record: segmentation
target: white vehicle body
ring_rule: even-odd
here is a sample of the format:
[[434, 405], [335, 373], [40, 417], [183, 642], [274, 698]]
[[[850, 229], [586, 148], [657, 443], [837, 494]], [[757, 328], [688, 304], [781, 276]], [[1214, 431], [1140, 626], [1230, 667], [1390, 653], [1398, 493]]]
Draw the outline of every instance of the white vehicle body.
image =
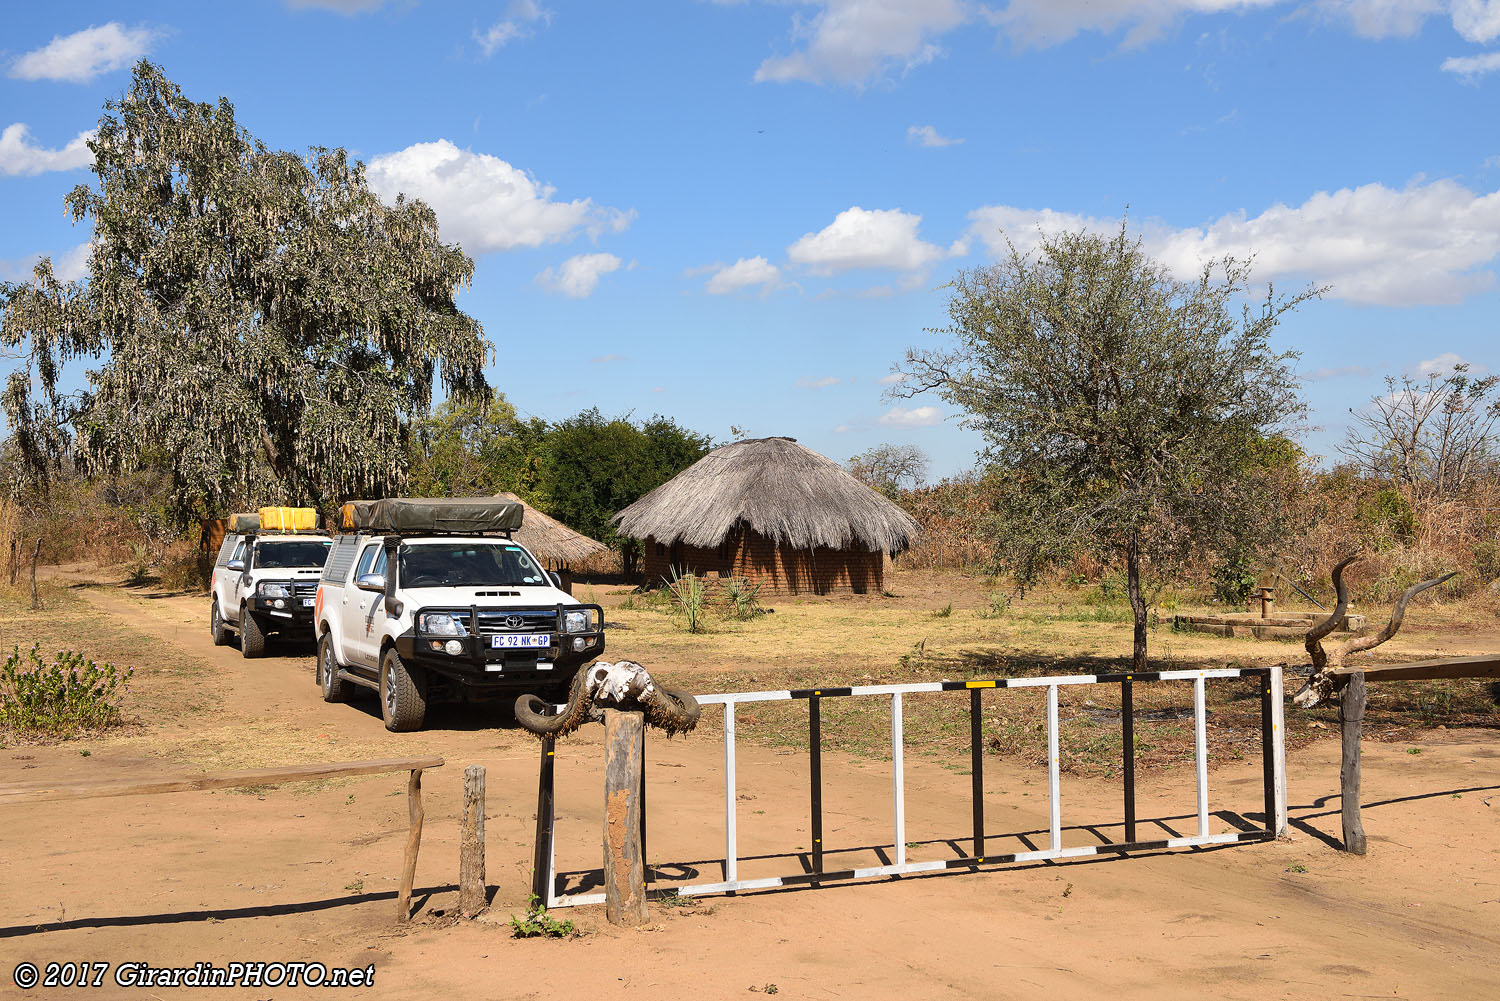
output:
[[225, 643], [230, 632], [239, 632], [244, 656], [258, 656], [262, 651], [265, 634], [311, 635], [317, 583], [333, 539], [322, 533], [227, 533], [217, 557], [211, 581], [211, 627], [216, 643]]
[[472, 701], [531, 692], [558, 693], [566, 689], [580, 665], [604, 653], [602, 608], [577, 602], [524, 546], [502, 535], [395, 535], [356, 533], [337, 537], [318, 585], [314, 613], [319, 655], [318, 678], [327, 701], [344, 701], [352, 684], [378, 690], [387, 727], [394, 730], [419, 729], [429, 701]]

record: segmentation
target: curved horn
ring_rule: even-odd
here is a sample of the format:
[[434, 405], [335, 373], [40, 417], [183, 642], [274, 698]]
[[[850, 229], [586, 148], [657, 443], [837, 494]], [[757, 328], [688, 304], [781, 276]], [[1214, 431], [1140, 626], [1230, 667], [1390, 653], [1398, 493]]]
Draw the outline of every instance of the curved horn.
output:
[[1371, 649], [1391, 639], [1401, 627], [1408, 603], [1418, 593], [1446, 582], [1457, 575], [1456, 570], [1441, 577], [1421, 582], [1407, 589], [1396, 604], [1389, 621], [1379, 633], [1357, 636], [1336, 647], [1332, 655], [1333, 667], [1342, 667], [1346, 657], [1351, 654]]
[[685, 692], [669, 689], [658, 683], [642, 700], [648, 723], [665, 731], [670, 735], [689, 732], [697, 725], [702, 708], [693, 696]]
[[1332, 570], [1331, 575], [1337, 597], [1337, 604], [1328, 617], [1308, 631], [1305, 637], [1305, 646], [1310, 656], [1315, 670], [1320, 671], [1328, 664], [1328, 657], [1322, 647], [1321, 640], [1340, 626], [1345, 620], [1348, 607], [1348, 596], [1347, 587], [1343, 579], [1343, 572], [1351, 564], [1359, 558], [1360, 553], [1356, 552], [1338, 563]]
[[538, 737], [552, 737], [563, 736], [577, 729], [588, 719], [593, 699], [592, 689], [586, 683], [588, 671], [580, 670], [573, 677], [568, 702], [563, 712], [556, 716], [543, 715], [549, 705], [537, 695], [529, 693], [518, 697], [514, 709], [517, 725]]

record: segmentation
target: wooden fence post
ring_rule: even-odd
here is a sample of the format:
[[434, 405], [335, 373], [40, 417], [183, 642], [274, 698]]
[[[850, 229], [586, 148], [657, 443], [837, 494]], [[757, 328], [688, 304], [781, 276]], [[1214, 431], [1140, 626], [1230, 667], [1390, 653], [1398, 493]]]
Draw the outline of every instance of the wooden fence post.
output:
[[42, 540], [39, 536], [35, 544], [32, 561], [30, 578], [32, 601], [32, 610], [39, 610], [41, 606], [37, 582], [37, 567]]
[[19, 534], [12, 534], [9, 543], [9, 583], [13, 588], [18, 583], [19, 567]]
[[485, 804], [485, 768], [477, 765], [468, 765], [464, 774], [464, 798], [460, 852], [459, 901], [460, 913], [466, 918], [476, 917], [486, 907], [485, 846], [484, 820]]
[[1342, 748], [1341, 775], [1341, 806], [1343, 845], [1346, 852], [1365, 856], [1367, 848], [1361, 817], [1361, 747], [1362, 725], [1367, 703], [1365, 675], [1361, 672], [1350, 675], [1340, 697], [1339, 715], [1341, 726]]
[[644, 860], [641, 839], [641, 767], [644, 738], [644, 713], [607, 709], [605, 713], [606, 740], [605, 801], [603, 841], [606, 917], [611, 924], [638, 925], [648, 920], [644, 883]]
[[413, 886], [424, 816], [421, 794], [421, 781], [422, 769], [411, 769], [408, 787], [409, 830], [401, 879], [398, 892], [398, 920], [402, 922], [409, 920], [411, 894]]

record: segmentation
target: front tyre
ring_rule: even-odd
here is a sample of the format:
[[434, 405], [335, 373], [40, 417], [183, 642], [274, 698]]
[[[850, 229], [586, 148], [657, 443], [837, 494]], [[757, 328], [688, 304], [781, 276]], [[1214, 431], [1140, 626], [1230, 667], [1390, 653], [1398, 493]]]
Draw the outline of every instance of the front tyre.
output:
[[408, 732], [422, 729], [427, 705], [427, 675], [421, 668], [409, 669], [396, 650], [391, 647], [382, 659], [379, 685], [382, 715], [386, 728], [393, 732]]
[[240, 630], [242, 657], [247, 658], [257, 658], [264, 655], [266, 644], [266, 635], [255, 615], [246, 608], [242, 608]]
[[319, 639], [318, 648], [318, 663], [317, 674], [323, 700], [328, 703], [343, 703], [349, 701], [353, 686], [348, 680], [340, 677], [339, 672], [340, 668], [335, 655], [330, 633], [325, 632]]
[[210, 626], [212, 641], [215, 646], [223, 646], [228, 645], [231, 639], [230, 631], [224, 621], [216, 598], [212, 601]]

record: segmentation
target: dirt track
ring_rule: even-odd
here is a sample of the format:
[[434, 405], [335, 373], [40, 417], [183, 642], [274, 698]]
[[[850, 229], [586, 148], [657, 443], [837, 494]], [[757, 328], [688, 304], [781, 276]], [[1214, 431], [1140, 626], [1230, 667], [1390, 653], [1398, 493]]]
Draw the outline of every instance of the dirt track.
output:
[[[423, 734], [387, 734], [371, 702], [326, 707], [312, 682], [310, 653], [252, 661], [208, 643], [205, 602], [195, 598], [136, 599], [98, 590], [87, 597], [99, 610], [213, 665], [223, 707], [190, 733], [141, 733], [95, 745], [86, 759], [75, 745], [0, 751], [7, 780], [163, 773], [160, 745], [213, 747], [215, 761], [262, 763], [266, 747], [286, 749], [285, 763], [438, 752], [449, 766], [427, 773], [427, 824], [417, 882], [421, 912], [408, 930], [393, 924], [395, 883], [405, 831], [404, 777], [390, 776], [249, 794], [202, 793], [44, 804], [6, 816], [0, 901], [0, 996], [20, 996], [9, 975], [18, 961], [146, 960], [157, 966], [299, 959], [377, 969], [376, 987], [323, 994], [423, 999], [455, 991], [482, 997], [740, 997], [773, 986], [785, 998], [1312, 997], [1480, 998], [1500, 996], [1500, 753], [1491, 731], [1438, 731], [1408, 755], [1407, 745], [1367, 744], [1365, 774], [1370, 857], [1356, 861], [1329, 849], [1338, 831], [1336, 746], [1324, 741], [1290, 762], [1295, 835], [1291, 842], [1059, 864], [706, 900], [690, 908], [657, 907], [649, 929], [617, 931], [593, 907], [569, 913], [588, 934], [572, 941], [512, 940], [503, 921], [525, 907], [538, 752], [531, 737], [492, 728], [481, 710], [445, 713]], [[721, 750], [716, 740], [693, 737], [649, 746], [650, 861], [691, 862], [713, 879], [722, 842]], [[744, 876], [798, 871], [795, 850], [807, 847], [805, 761], [796, 754], [741, 746], [740, 853], [782, 855], [741, 865]], [[887, 843], [890, 777], [885, 764], [830, 755], [825, 762], [829, 848]], [[488, 868], [495, 895], [491, 919], [457, 926], [444, 913], [456, 903], [460, 771], [471, 762], [488, 768]], [[588, 732], [559, 753], [559, 868], [597, 866], [600, 810], [598, 733]], [[916, 757], [906, 767], [911, 858], [952, 855], [938, 839], [964, 836], [968, 823], [967, 777]], [[1045, 826], [1045, 776], [992, 758], [987, 765], [987, 811], [994, 829], [1026, 833]], [[1259, 811], [1258, 761], [1221, 766], [1211, 777], [1215, 832]], [[1064, 823], [1108, 822], [1118, 816], [1118, 786], [1102, 780], [1064, 779]], [[1142, 815], [1181, 819], [1192, 810], [1191, 774], [1172, 772], [1143, 785]], [[208, 992], [154, 988], [30, 992], [43, 997], [199, 997]], [[223, 997], [305, 997], [307, 990], [213, 991]], [[1091, 831], [1070, 828], [1064, 844], [1095, 843]]]

